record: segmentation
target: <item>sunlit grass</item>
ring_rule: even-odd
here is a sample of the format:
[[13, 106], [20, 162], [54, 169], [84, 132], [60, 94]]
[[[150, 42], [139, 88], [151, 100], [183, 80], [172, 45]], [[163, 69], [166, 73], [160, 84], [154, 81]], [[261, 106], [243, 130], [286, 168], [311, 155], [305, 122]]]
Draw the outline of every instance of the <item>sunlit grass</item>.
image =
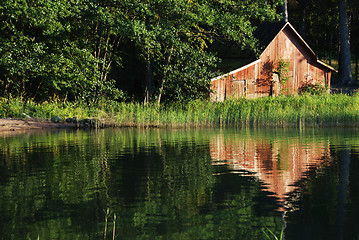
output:
[[49, 119], [53, 116], [58, 116], [62, 119], [73, 117], [80, 119], [95, 118], [120, 126], [226, 126], [357, 126], [359, 122], [359, 95], [348, 96], [343, 94], [325, 94], [323, 95], [312, 95], [290, 96], [268, 97], [256, 99], [246, 99], [228, 100], [224, 102], [193, 101], [186, 104], [174, 103], [165, 105], [145, 104], [134, 102], [128, 102], [100, 101], [95, 104], [89, 104], [82, 102], [64, 102], [55, 100], [39, 103], [29, 100], [25, 100], [18, 98], [0, 98], [0, 118], [24, 118], [28, 115], [32, 118], [43, 120]]

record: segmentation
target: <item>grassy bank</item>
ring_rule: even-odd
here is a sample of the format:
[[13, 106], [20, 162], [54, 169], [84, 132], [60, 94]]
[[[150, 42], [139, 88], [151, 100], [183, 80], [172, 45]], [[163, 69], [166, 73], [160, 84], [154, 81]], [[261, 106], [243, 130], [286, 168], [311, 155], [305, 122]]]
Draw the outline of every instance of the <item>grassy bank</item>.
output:
[[245, 126], [359, 126], [359, 95], [350, 96], [339, 94], [327, 95], [315, 96], [310, 95], [270, 97], [248, 100], [250, 99], [229, 100], [222, 103], [218, 103], [203, 101], [195, 101], [185, 104], [176, 103], [169, 105], [165, 105], [133, 103], [114, 102], [102, 101], [96, 104], [89, 105], [82, 102], [65, 102], [54, 100], [48, 102], [38, 103], [29, 100], [25, 101], [19, 98], [0, 98], [0, 118], [26, 118], [26, 115], [39, 119], [49, 119], [53, 116], [59, 116], [62, 120], [73, 116], [79, 119], [94, 118], [120, 126], [182, 126], [186, 125], [197, 126]]

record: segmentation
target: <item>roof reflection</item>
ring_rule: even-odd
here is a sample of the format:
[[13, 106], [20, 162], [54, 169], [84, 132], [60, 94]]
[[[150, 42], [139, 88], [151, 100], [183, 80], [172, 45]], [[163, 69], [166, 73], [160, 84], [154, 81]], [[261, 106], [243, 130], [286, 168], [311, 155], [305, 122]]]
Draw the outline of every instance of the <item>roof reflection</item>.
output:
[[287, 139], [283, 141], [267, 139], [244, 139], [239, 136], [226, 139], [224, 135], [215, 135], [210, 141], [210, 148], [213, 165], [225, 165], [234, 173], [242, 174], [246, 172], [260, 179], [268, 192], [277, 197], [280, 204], [284, 207], [291, 208], [290, 204], [286, 200], [288, 194], [298, 189], [297, 183], [301, 181], [307, 177], [309, 171], [317, 168], [321, 165], [330, 163], [330, 159], [329, 142], [314, 142], [301, 142], [299, 138]]

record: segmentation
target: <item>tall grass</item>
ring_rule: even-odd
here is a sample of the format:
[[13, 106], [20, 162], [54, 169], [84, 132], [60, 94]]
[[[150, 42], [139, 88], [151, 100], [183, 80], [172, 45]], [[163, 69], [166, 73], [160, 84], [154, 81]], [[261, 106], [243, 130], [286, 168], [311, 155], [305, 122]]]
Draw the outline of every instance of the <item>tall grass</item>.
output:
[[92, 105], [81, 102], [63, 102], [55, 99], [47, 102], [37, 103], [33, 101], [16, 98], [0, 98], [0, 118], [23, 118], [27, 116], [43, 120], [49, 119], [53, 116], [59, 116], [62, 120], [72, 116], [79, 119], [90, 118], [97, 118], [114, 125], [123, 126], [243, 126], [359, 126], [359, 95], [348, 96], [341, 94], [325, 95], [312, 95], [290, 96], [268, 97], [256, 99], [246, 99], [228, 100], [224, 102], [194, 101], [185, 104], [177, 103], [164, 105], [150, 104], [145, 105], [141, 103], [131, 102], [131, 103], [107, 101], [101, 101]]

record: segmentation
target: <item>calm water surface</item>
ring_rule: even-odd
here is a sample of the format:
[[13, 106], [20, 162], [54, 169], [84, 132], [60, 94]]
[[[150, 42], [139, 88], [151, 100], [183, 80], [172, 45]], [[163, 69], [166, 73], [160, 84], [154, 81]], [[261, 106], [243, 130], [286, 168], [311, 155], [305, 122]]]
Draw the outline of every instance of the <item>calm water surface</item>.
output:
[[97, 131], [69, 131], [30, 133], [13, 136], [0, 136], [0, 239], [114, 239], [155, 239], [267, 239], [266, 234], [270, 235], [270, 231], [279, 237], [283, 230], [286, 239], [359, 239], [359, 130], [347, 129], [269, 129], [265, 130], [245, 129], [194, 129], [190, 130], [138, 129], [108, 129]]

